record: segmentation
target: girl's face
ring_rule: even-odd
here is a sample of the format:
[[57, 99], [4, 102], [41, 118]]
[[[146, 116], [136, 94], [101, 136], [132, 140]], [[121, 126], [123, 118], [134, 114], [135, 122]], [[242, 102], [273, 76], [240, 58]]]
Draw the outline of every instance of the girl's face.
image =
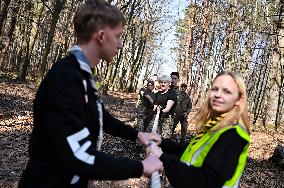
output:
[[229, 111], [235, 106], [240, 105], [240, 102], [239, 89], [236, 83], [233, 78], [229, 75], [222, 75], [218, 77], [215, 80], [209, 93], [210, 106], [212, 107], [213, 111], [214, 114], [219, 115], [225, 113]]

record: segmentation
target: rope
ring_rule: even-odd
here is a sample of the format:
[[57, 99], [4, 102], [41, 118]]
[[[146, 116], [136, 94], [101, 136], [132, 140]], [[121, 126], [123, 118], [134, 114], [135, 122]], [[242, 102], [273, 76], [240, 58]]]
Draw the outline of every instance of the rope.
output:
[[102, 102], [100, 99], [98, 102], [97, 100], [98, 114], [99, 120], [99, 124], [100, 126], [98, 139], [97, 144], [97, 151], [100, 151], [101, 149], [101, 148], [103, 141], [103, 115], [102, 106]]
[[[158, 171], [155, 171], [151, 176], [151, 188], [161, 188], [160, 176]], [[158, 126], [159, 117], [160, 113], [160, 108], [157, 108], [157, 113], [155, 117], [154, 123], [152, 128], [152, 132], [155, 133], [156, 133]], [[150, 141], [150, 144], [156, 144], [152, 141]]]

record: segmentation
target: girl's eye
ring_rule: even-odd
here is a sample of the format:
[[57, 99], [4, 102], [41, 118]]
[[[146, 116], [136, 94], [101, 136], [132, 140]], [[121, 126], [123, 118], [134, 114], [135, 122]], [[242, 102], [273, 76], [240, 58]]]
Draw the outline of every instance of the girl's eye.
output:
[[224, 92], [226, 94], [231, 94], [231, 92], [229, 90], [225, 89]]
[[212, 90], [210, 91], [217, 91], [218, 89], [214, 87], [210, 89]]

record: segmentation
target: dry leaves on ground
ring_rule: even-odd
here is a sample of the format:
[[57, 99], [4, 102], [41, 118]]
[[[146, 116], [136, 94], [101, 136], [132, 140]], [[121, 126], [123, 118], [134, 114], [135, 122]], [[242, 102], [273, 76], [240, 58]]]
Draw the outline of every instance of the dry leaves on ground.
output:
[[[32, 127], [32, 103], [35, 93], [35, 86], [30, 83], [18, 83], [2, 80], [0, 80], [0, 166], [0, 188], [16, 186], [22, 171], [26, 164], [28, 157], [27, 150], [28, 146], [28, 142]], [[250, 148], [248, 163], [241, 182], [240, 188], [257, 187], [269, 187], [284, 188], [284, 178], [283, 169], [273, 165], [269, 159], [277, 143], [284, 145], [284, 136], [283, 132], [275, 133], [268, 132], [259, 127], [255, 127], [252, 133], [252, 144]], [[132, 126], [135, 118], [135, 95], [118, 93], [119, 92], [111, 92], [105, 99], [106, 106], [113, 115]], [[142, 159], [144, 156], [144, 148], [139, 144], [115, 138], [106, 134], [103, 145], [103, 151], [110, 153], [116, 156], [122, 156], [134, 159]], [[123, 181], [94, 181], [94, 187], [113, 187], [120, 188], [124, 187], [141, 188], [148, 186], [148, 180], [143, 177], [136, 179], [131, 179]]]

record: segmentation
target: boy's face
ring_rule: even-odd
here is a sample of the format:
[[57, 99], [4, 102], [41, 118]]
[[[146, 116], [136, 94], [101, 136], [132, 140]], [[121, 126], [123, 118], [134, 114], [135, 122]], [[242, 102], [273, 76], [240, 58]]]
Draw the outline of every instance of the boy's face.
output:
[[113, 28], [109, 27], [105, 27], [104, 30], [102, 48], [102, 56], [101, 58], [107, 62], [111, 62], [112, 61], [114, 56], [117, 55], [118, 51], [123, 47], [122, 44], [121, 37], [123, 32], [123, 28], [122, 24], [120, 24]]
[[180, 86], [181, 91], [186, 92], [187, 87], [186, 86], [182, 86], [181, 88]]
[[171, 75], [172, 81], [171, 83], [176, 86], [179, 80], [178, 76], [176, 75]]

